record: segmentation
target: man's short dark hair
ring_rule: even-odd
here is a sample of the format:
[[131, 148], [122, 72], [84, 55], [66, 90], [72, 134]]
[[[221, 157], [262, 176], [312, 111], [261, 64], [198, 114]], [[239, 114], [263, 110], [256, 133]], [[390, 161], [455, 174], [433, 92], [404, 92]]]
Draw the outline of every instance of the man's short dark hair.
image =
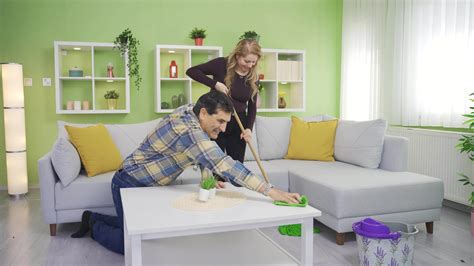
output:
[[207, 93], [200, 96], [192, 110], [198, 117], [200, 112], [201, 108], [205, 108], [208, 114], [211, 115], [217, 113], [218, 110], [228, 113], [233, 113], [233, 105], [229, 97], [223, 93], [216, 90], [212, 90]]

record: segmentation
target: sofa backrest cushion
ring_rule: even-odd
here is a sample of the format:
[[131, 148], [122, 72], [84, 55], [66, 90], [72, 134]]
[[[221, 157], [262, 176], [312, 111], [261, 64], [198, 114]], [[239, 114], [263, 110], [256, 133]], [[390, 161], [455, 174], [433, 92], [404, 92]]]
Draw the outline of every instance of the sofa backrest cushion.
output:
[[381, 118], [376, 120], [358, 122], [343, 120], [339, 120], [338, 126], [336, 131], [335, 146], [335, 153], [334, 155], [336, 160], [364, 167], [369, 168], [378, 168], [381, 161], [383, 149], [385, 132], [387, 127], [387, 122]]
[[[257, 116], [256, 119], [255, 125], [257, 136], [257, 141], [260, 158], [263, 160], [282, 159], [285, 157], [288, 151], [289, 139], [290, 139], [291, 121], [290, 117], [269, 117]], [[335, 118], [328, 115], [320, 115], [316, 116], [303, 118], [304, 121], [310, 122], [331, 120]]]
[[302, 120], [295, 116], [292, 116], [292, 122], [288, 152], [284, 159], [314, 160], [321, 161], [334, 161], [334, 141], [336, 129], [338, 123], [337, 120], [314, 122], [307, 122]]
[[66, 138], [61, 137], [56, 140], [53, 146], [51, 153], [51, 161], [56, 172], [63, 186], [67, 186], [78, 176], [81, 169], [81, 163], [79, 155], [76, 149]]
[[[131, 124], [106, 124], [105, 126], [108, 130], [113, 140], [120, 152], [122, 159], [124, 159], [135, 150], [150, 132], [157, 126], [161, 119], [153, 120], [141, 123]], [[58, 138], [61, 137], [68, 138], [68, 135], [64, 127], [66, 125], [77, 127], [85, 127], [90, 126], [95, 124], [80, 124], [70, 123], [62, 121], [57, 121], [58, 131]]]
[[83, 128], [69, 126], [65, 126], [72, 144], [75, 146], [79, 154], [83, 165], [89, 177], [94, 176], [98, 174], [116, 170], [120, 167], [122, 160], [120, 153], [108, 131], [103, 124], [100, 124]]

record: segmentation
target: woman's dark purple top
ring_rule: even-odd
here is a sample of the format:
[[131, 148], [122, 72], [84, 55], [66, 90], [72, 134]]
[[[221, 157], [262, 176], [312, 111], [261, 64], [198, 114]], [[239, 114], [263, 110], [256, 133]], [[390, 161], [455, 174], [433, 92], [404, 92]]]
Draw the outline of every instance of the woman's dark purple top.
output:
[[[215, 90], [215, 86], [218, 81], [225, 84], [224, 79], [227, 72], [226, 64], [227, 66], [227, 58], [219, 57], [205, 63], [191, 67], [186, 72], [187, 75], [194, 80], [203, 84]], [[252, 129], [256, 118], [256, 101], [251, 99], [252, 91], [250, 85], [245, 82], [245, 76], [240, 76], [237, 72], [232, 83], [231, 98], [236, 111], [239, 112], [243, 112], [247, 111], [248, 123], [247, 128]], [[213, 75], [212, 79], [206, 75]]]

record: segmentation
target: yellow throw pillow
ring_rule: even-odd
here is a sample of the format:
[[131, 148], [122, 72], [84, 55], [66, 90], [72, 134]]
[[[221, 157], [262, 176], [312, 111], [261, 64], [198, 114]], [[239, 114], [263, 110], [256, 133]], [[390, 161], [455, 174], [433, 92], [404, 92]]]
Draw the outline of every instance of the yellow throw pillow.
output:
[[116, 170], [120, 167], [122, 160], [120, 153], [109, 133], [105, 126], [99, 123], [98, 125], [81, 128], [65, 125], [65, 129], [67, 130], [70, 140], [78, 151], [83, 164], [89, 177], [102, 173]]
[[292, 115], [292, 124], [288, 152], [285, 158], [288, 159], [313, 160], [322, 161], [334, 161], [334, 143], [337, 124], [337, 120], [333, 120], [318, 122], [307, 122]]

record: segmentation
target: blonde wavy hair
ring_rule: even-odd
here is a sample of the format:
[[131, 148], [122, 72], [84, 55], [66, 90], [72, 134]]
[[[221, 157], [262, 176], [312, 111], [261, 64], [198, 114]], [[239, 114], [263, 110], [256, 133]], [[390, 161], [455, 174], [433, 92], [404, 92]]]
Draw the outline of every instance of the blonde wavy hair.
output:
[[258, 77], [257, 68], [259, 59], [262, 57], [261, 47], [255, 40], [251, 39], [244, 39], [239, 41], [233, 51], [229, 55], [227, 59], [227, 73], [224, 79], [225, 85], [228, 87], [229, 91], [232, 89], [232, 81], [234, 80], [236, 73], [235, 71], [238, 65], [237, 60], [237, 56], [244, 57], [249, 54], [253, 54], [258, 57], [256, 62], [254, 66], [250, 70], [246, 77], [246, 81], [250, 86], [252, 90], [251, 97], [253, 101], [258, 91], [257, 83]]

